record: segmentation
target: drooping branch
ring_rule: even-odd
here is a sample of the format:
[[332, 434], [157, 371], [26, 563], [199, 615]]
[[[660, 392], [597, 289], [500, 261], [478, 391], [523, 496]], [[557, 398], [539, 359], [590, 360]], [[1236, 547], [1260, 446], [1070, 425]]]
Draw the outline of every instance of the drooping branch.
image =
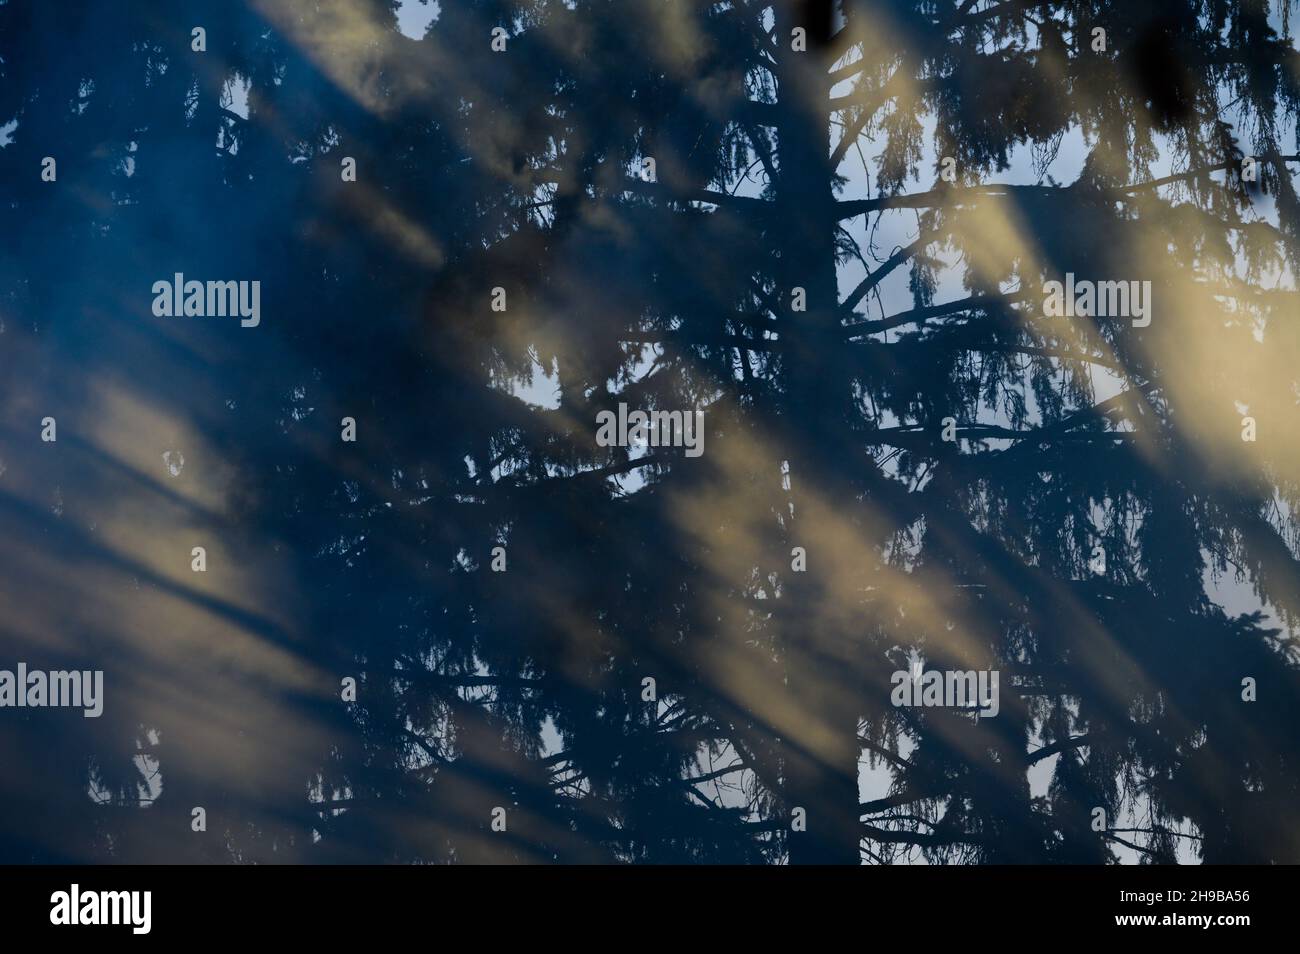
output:
[[[1107, 191], [1124, 196], [1137, 192], [1149, 191], [1167, 185], [1191, 180], [1216, 171], [1223, 171], [1236, 166], [1235, 162], [1225, 161], [1203, 166], [1140, 183], [1116, 187]], [[1300, 154], [1291, 156], [1259, 157], [1255, 159], [1256, 163], [1262, 165], [1291, 162], [1300, 162]]]
[[666, 459], [664, 455], [648, 455], [644, 457], [582, 471], [572, 474], [548, 477], [529, 482], [511, 482], [501, 481], [486, 487], [478, 487], [466, 492], [464, 496], [480, 498], [506, 496], [543, 491], [573, 482], [594, 479], [602, 479], [623, 474], [642, 467], [663, 464]]
[[896, 268], [930, 244], [942, 233], [938, 229], [925, 232], [918, 239], [897, 251], [873, 272], [866, 276], [840, 306], [841, 314], [845, 316], [853, 313], [855, 307], [868, 293], [879, 285]]
[[911, 844], [923, 847], [942, 847], [957, 844], [965, 844], [978, 845], [983, 843], [983, 837], [971, 833], [952, 831], [936, 832], [928, 834], [884, 829], [865, 823], [863, 829], [867, 837], [878, 841]]
[[692, 346], [717, 347], [731, 347], [754, 351], [777, 351], [786, 349], [787, 344], [779, 339], [761, 338], [747, 338], [739, 335], [696, 333], [677, 330], [666, 330], [662, 331], [640, 331], [620, 333], [619, 341], [636, 344], [674, 344]]
[[863, 96], [856, 94], [846, 98], [853, 101], [836, 106], [836, 99], [832, 99], [833, 109], [860, 105], [860, 111], [855, 120], [846, 127], [831, 155], [830, 167], [834, 170], [838, 168], [849, 148], [855, 143], [868, 122], [883, 105], [903, 90], [905, 83], [910, 80], [904, 66], [900, 66], [880, 89]]
[[[1005, 1], [979, 11], [965, 13], [946, 21], [941, 21], [943, 25], [951, 29], [977, 25], [996, 18], [1027, 13], [1037, 8], [1055, 4], [1058, 0], [1003, 0]], [[968, 10], [974, 3], [966, 2], [960, 10]]]
[[945, 794], [938, 791], [909, 788], [901, 792], [882, 798], [860, 803], [859, 809], [861, 815], [875, 814], [925, 799], [939, 797]]
[[982, 184], [973, 186], [959, 187], [948, 186], [921, 193], [884, 196], [874, 199], [845, 200], [837, 202], [837, 215], [840, 220], [887, 209], [949, 207], [956, 206], [972, 199], [987, 197], [1007, 197], [1018, 193], [1040, 195], [1060, 194], [1064, 189], [1058, 187], [1030, 185], [996, 184]]
[[776, 165], [768, 143], [765, 138], [760, 135], [754, 123], [745, 123], [743, 128], [755, 152], [763, 166], [771, 182], [775, 182], [777, 175]]
[[850, 329], [848, 337], [850, 341], [912, 323], [924, 324], [928, 319], [1002, 305], [1008, 306], [1031, 299], [1032, 295], [1027, 292], [1016, 292], [1003, 295], [978, 295], [938, 305], [914, 309], [877, 320], [867, 320], [849, 323], [845, 328]]
[[[1076, 434], [1047, 433], [1045, 428], [1014, 429], [997, 425], [974, 424], [963, 427], [954, 427], [951, 432], [957, 438], [971, 440], [1008, 440], [1034, 446], [1052, 441], [1059, 442], [1068, 438], [1086, 441], [1101, 439], [1109, 441], [1133, 440], [1136, 434], [1110, 431], [1100, 432], [1083, 432]], [[911, 448], [932, 446], [937, 442], [935, 427], [918, 424], [876, 429], [865, 432], [863, 436], [870, 444]]]
[[[999, 183], [989, 183], [961, 187], [947, 186], [918, 193], [884, 196], [873, 199], [844, 200], [837, 203], [837, 212], [840, 220], [889, 209], [949, 207], [960, 205], [973, 199], [992, 197], [1004, 198], [1016, 195], [1037, 196], [1060, 195], [1078, 186], [1051, 186]], [[1230, 163], [1225, 162], [1204, 166], [1141, 183], [1117, 186], [1099, 190], [1099, 194], [1122, 200], [1136, 192], [1153, 189], [1176, 182], [1189, 180], [1213, 171], [1221, 171], [1230, 167]], [[1300, 162], [1300, 155], [1276, 157], [1280, 162]], [[1270, 162], [1266, 156], [1255, 160], [1260, 163]]]
[[1029, 765], [1033, 765], [1045, 759], [1065, 751], [1089, 745], [1091, 740], [1087, 734], [1060, 740], [1049, 745], [1044, 746], [1030, 753], [1026, 761]]

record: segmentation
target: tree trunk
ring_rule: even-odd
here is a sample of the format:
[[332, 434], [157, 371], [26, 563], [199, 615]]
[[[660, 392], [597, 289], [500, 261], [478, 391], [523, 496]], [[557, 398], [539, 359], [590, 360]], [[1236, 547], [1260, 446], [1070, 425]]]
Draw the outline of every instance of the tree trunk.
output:
[[[834, 339], [838, 304], [835, 253], [836, 217], [828, 115], [830, 48], [833, 4], [828, 0], [790, 0], [781, 6], [776, 20], [780, 77], [780, 161], [777, 201], [783, 238], [779, 269], [783, 335], [789, 346], [784, 367], [782, 425], [794, 505], [791, 546], [803, 546], [809, 555], [806, 572], [791, 572], [785, 595], [793, 620], [782, 640], [786, 673], [783, 725], [776, 726], [784, 745], [787, 812], [801, 807], [806, 814], [806, 831], [789, 833], [791, 864], [855, 864], [859, 862], [856, 711], [836, 642], [846, 635], [825, 630], [818, 622], [837, 615], [819, 612], [826, 594], [819, 578], [829, 570], [830, 553], [820, 553], [804, 518], [810, 498], [835, 494], [834, 476], [851, 463], [852, 434], [848, 424], [849, 386]], [[794, 28], [806, 29], [806, 52], [792, 49]], [[804, 289], [807, 311], [793, 311], [794, 288]]]

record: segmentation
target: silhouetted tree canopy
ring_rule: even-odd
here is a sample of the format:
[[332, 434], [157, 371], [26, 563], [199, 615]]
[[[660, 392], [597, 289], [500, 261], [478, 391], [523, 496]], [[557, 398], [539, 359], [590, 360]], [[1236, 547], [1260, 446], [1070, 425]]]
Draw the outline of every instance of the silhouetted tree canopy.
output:
[[[1300, 673], [1293, 635], [1300, 620], [1300, 207], [1295, 190], [1300, 63], [1287, 0], [723, 0], [442, 0], [419, 39], [404, 34], [418, 0], [145, 0], [76, 4], [15, 0], [0, 5], [0, 601], [0, 665], [106, 670], [104, 716], [36, 709], [0, 711], [4, 861], [935, 863], [1300, 862], [1293, 808], [1300, 796]], [[261, 280], [261, 322], [153, 315], [151, 286], [178, 273], [197, 280]], [[999, 672], [998, 715], [891, 704], [891, 675], [924, 667]], [[703, 452], [601, 445], [596, 416], [619, 408], [703, 413]], [[1148, 283], [1147, 314], [1047, 315], [1045, 288], [1069, 281]], [[58, 419], [58, 442], [39, 439], [44, 416]], [[209, 570], [192, 572], [191, 547], [206, 547]]]

